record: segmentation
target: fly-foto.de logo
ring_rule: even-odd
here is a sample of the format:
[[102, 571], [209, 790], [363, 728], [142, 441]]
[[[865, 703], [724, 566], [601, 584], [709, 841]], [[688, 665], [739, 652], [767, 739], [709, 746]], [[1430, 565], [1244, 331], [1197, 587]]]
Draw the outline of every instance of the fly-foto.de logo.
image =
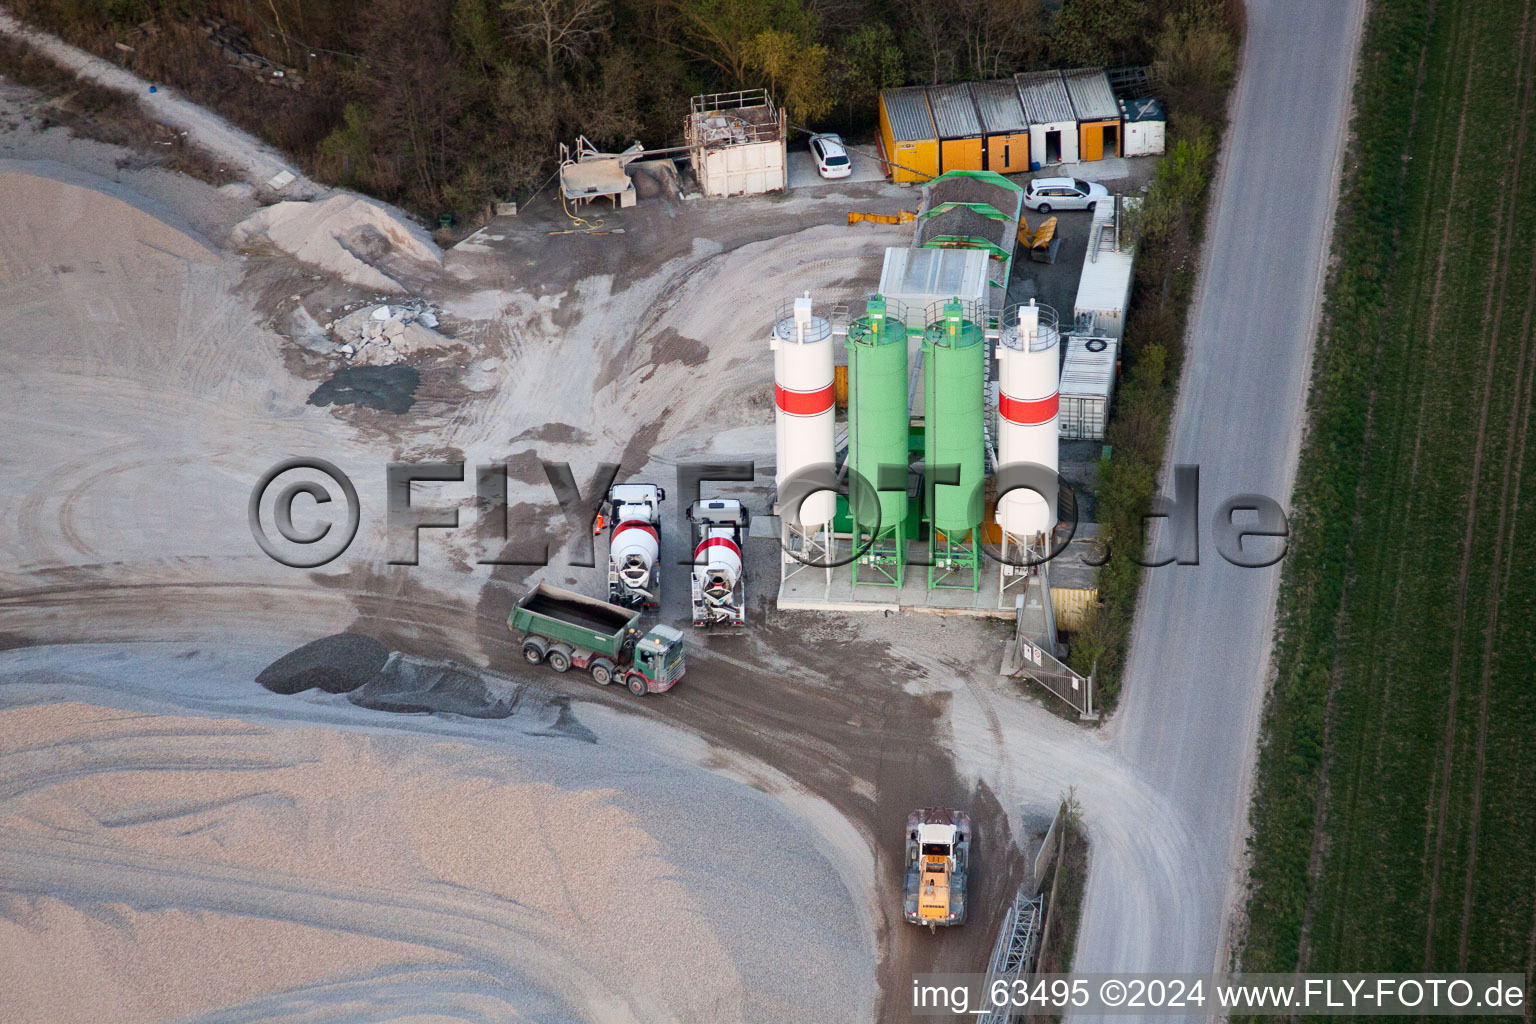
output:
[[[388, 564], [418, 565], [421, 530], [457, 531], [466, 527], [461, 514], [466, 499], [474, 510], [472, 526], [480, 552], [476, 564], [531, 566], [549, 565], [550, 538], [516, 531], [509, 515], [508, 463], [433, 462], [386, 464], [383, 497]], [[357, 536], [363, 512], [358, 490], [349, 476], [333, 463], [316, 457], [293, 457], [275, 464], [254, 484], [248, 500], [248, 521], [255, 543], [273, 560], [294, 568], [318, 568], [341, 556]], [[788, 534], [754, 533], [757, 540], [776, 540], [789, 555], [816, 569], [848, 565], [862, 557], [879, 532], [882, 494], [909, 493], [914, 478], [929, 507], [942, 495], [960, 492], [960, 466], [881, 465], [875, 481], [829, 464], [805, 466], [777, 483], [777, 512], [785, 526], [836, 531], [835, 523], [806, 523], [800, 510], [829, 507], [816, 497], [831, 493], [863, 528], [813, 550], [787, 543]], [[1241, 492], [1220, 502], [1209, 521], [1210, 537], [1222, 560], [1245, 569], [1271, 567], [1286, 555], [1289, 527], [1284, 508], [1269, 496]], [[1051, 469], [1028, 462], [998, 468], [996, 502], [1014, 493], [1029, 493], [1048, 506], [1055, 528], [1043, 534], [1038, 547], [1004, 549], [979, 535], [978, 546], [985, 557], [1003, 564], [1028, 567], [1058, 557], [1078, 530], [1076, 493]], [[614, 492], [618, 463], [599, 463], [582, 486], [569, 462], [540, 462], [565, 524], [569, 566], [594, 567], [594, 528]], [[1197, 466], [1177, 465], [1171, 491], [1157, 496], [1142, 522], [1160, 521], [1159, 556], [1140, 551], [1131, 558], [1145, 567], [1200, 565], [1201, 549], [1200, 473]], [[678, 519], [684, 522], [704, 483], [754, 482], [758, 467], [749, 460], [677, 463], [671, 485]], [[977, 510], [975, 521], [980, 525], [985, 485], [978, 481], [957, 498]], [[1101, 566], [1112, 554], [1102, 548], [1086, 561]], [[921, 551], [914, 547], [910, 564], [923, 564]]]

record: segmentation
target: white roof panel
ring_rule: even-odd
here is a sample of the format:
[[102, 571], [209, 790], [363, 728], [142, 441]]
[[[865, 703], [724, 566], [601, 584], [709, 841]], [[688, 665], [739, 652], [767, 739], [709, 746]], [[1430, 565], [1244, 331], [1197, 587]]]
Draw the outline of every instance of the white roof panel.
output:
[[[1117, 251], [1110, 244], [1100, 245], [1095, 260], [1092, 239], [1100, 232], [1101, 226], [1112, 222], [1114, 215], [1114, 202], [1102, 201], [1095, 205], [1089, 237], [1089, 245], [1085, 256], [1075, 303], [1075, 311], [1124, 310], [1130, 286], [1134, 262], [1134, 249], [1128, 248]], [[1122, 205], [1140, 202], [1135, 199], [1122, 199]]]
[[979, 249], [928, 249], [887, 247], [878, 293], [887, 299], [897, 299], [906, 306], [906, 324], [911, 327], [923, 327], [927, 307], [937, 301], [955, 298], [988, 304], [988, 253]]
[[[1067, 336], [1065, 356], [1061, 371], [1059, 393], [1064, 396], [1108, 398], [1113, 388], [1115, 365], [1119, 345], [1114, 339]], [[1087, 345], [1091, 340], [1097, 349], [1099, 341], [1105, 345], [1098, 351], [1091, 351]]]

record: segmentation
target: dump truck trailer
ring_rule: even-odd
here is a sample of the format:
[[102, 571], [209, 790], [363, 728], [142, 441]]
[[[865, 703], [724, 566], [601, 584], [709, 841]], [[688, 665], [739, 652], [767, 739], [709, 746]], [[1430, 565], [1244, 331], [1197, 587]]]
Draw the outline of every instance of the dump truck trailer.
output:
[[637, 695], [666, 692], [685, 674], [683, 633], [660, 623], [643, 633], [635, 625], [641, 612], [540, 583], [519, 601], [508, 617], [509, 629], [522, 636], [522, 657], [531, 665], [544, 664], [561, 674], [573, 668], [587, 671], [598, 684], [621, 683]]
[[934, 932], [938, 926], [951, 927], [963, 924], [966, 916], [966, 902], [972, 832], [969, 817], [963, 812], [940, 808], [923, 808], [912, 812], [908, 817], [905, 841], [904, 915], [907, 922], [927, 926]]

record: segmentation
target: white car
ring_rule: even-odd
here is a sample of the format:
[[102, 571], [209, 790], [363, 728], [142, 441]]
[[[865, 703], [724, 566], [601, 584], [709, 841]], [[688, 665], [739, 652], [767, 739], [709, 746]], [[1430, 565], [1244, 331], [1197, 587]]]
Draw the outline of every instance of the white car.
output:
[[1048, 214], [1052, 209], [1065, 210], [1092, 209], [1097, 201], [1108, 199], [1110, 194], [1106, 187], [1100, 184], [1067, 177], [1035, 178], [1029, 182], [1025, 193], [1024, 204], [1030, 210]]
[[846, 177], [851, 174], [851, 161], [840, 135], [828, 133], [813, 136], [809, 142], [811, 153], [816, 158], [818, 173], [822, 178], [833, 179]]

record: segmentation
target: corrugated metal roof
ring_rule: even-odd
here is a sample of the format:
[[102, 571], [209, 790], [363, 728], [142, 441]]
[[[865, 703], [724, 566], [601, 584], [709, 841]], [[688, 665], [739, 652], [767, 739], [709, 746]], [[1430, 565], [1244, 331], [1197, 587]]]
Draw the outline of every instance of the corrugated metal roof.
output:
[[965, 84], [927, 87], [928, 100], [940, 138], [951, 139], [973, 138], [982, 135], [982, 127], [970, 91]]
[[936, 139], [937, 135], [924, 89], [919, 87], [882, 90], [881, 99], [895, 141], [919, 141]]
[[1119, 119], [1120, 114], [1119, 106], [1103, 68], [1069, 69], [1061, 73], [1077, 119], [1083, 121]]
[[[1059, 393], [1064, 396], [1108, 398], [1113, 386], [1115, 362], [1119, 345], [1114, 339], [1068, 336], [1060, 379]], [[1089, 340], [1106, 342], [1099, 352], [1089, 351], [1088, 344]]]
[[988, 295], [988, 254], [982, 250], [966, 249], [928, 249], [891, 247], [886, 249], [879, 290], [886, 299], [898, 299], [906, 306], [908, 326], [923, 327], [927, 307], [934, 302], [956, 297], [966, 301], [986, 302]]
[[1025, 131], [1028, 126], [1016, 84], [1011, 79], [998, 81], [976, 82], [970, 84], [970, 91], [984, 129], [989, 134], [1006, 132]]
[[1033, 126], [1078, 120], [1059, 71], [1017, 73], [1015, 80], [1027, 120]]
[[[1075, 303], [1075, 312], [1094, 311], [1117, 311], [1123, 314], [1127, 304], [1134, 263], [1134, 249], [1116, 251], [1112, 245], [1102, 245], [1098, 250], [1096, 260], [1090, 259], [1093, 249], [1091, 240], [1101, 231], [1102, 226], [1114, 222], [1114, 202], [1100, 202], [1095, 205], [1089, 236], [1090, 243], [1085, 256]], [[1123, 206], [1138, 204], [1139, 199], [1128, 198], [1121, 201]]]

